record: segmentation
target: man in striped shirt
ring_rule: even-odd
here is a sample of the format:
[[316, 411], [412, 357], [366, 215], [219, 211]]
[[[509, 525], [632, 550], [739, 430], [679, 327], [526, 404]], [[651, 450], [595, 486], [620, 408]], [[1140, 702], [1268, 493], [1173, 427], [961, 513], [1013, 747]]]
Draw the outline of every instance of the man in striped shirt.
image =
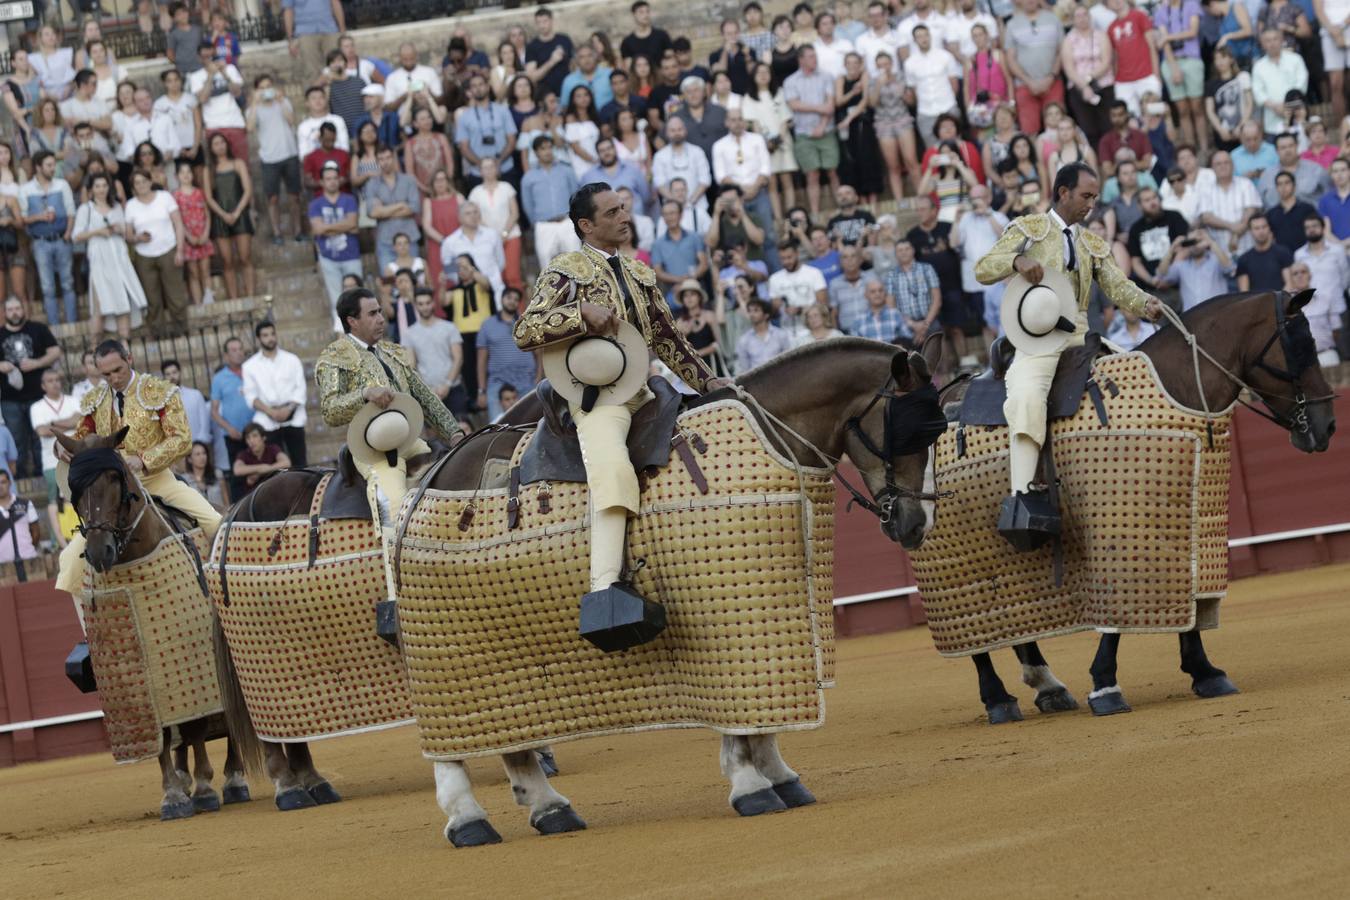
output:
[[942, 305], [940, 283], [933, 266], [915, 259], [915, 248], [909, 240], [902, 240], [896, 243], [895, 252], [898, 266], [886, 274], [884, 284], [886, 294], [897, 309], [902, 321], [899, 336], [920, 345], [931, 330]]

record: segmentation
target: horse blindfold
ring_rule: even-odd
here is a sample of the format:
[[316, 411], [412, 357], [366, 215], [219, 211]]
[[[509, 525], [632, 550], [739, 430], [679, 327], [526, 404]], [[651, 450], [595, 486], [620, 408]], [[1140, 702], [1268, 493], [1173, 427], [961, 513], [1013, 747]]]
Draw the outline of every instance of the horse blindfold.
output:
[[72, 506], [78, 509], [81, 496], [100, 476], [109, 471], [115, 471], [126, 488], [128, 480], [128, 475], [123, 458], [118, 451], [112, 448], [93, 448], [80, 451], [70, 461], [68, 480], [71, 494], [70, 499]]
[[889, 397], [885, 411], [885, 441], [888, 454], [891, 458], [925, 452], [947, 431], [948, 423], [942, 411], [936, 386], [930, 382], [922, 387], [906, 394]]

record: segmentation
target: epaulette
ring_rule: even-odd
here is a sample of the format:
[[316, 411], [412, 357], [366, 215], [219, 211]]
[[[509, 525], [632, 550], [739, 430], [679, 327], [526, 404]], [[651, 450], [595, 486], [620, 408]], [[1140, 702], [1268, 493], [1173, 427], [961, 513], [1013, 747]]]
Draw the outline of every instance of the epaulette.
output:
[[1049, 214], [1034, 214], [1034, 215], [1018, 217], [1009, 223], [1008, 227], [1016, 230], [1032, 241], [1040, 241], [1045, 239], [1052, 230], [1052, 223]]
[[142, 374], [137, 378], [136, 393], [136, 398], [139, 405], [146, 410], [155, 411], [162, 410], [178, 390], [178, 387], [165, 379], [150, 375]]
[[1089, 254], [1095, 258], [1106, 258], [1110, 253], [1110, 248], [1104, 238], [1091, 231], [1083, 230], [1080, 236], [1083, 247], [1087, 250]]
[[657, 283], [654, 271], [639, 260], [621, 256], [622, 264], [632, 278], [638, 283], [647, 287], [655, 287]]
[[552, 272], [561, 274], [580, 285], [588, 284], [596, 278], [597, 268], [594, 262], [584, 251], [574, 251], [561, 254], [550, 261], [544, 273]]
[[348, 368], [358, 368], [360, 363], [357, 345], [344, 334], [332, 342], [321, 352], [318, 362], [326, 362]]
[[386, 339], [381, 339], [377, 345], [380, 350], [391, 358], [397, 360], [407, 367], [411, 368], [414, 364], [412, 355], [410, 349]]
[[87, 416], [92, 414], [110, 394], [110, 389], [106, 381], [93, 388], [81, 399], [80, 412], [82, 416]]

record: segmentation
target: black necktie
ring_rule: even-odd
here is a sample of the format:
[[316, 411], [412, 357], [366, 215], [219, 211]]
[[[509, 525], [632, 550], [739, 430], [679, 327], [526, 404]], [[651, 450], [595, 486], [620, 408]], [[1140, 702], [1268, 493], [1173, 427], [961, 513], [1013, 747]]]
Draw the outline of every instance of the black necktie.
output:
[[125, 399], [123, 391], [116, 391], [115, 394], [116, 404], [119, 418], [124, 418], [125, 414]]
[[1067, 226], [1063, 229], [1063, 233], [1066, 237], [1068, 242], [1068, 246], [1067, 271], [1076, 271], [1076, 253], [1071, 228]]
[[616, 255], [608, 257], [608, 262], [617, 280], [622, 297], [631, 319], [636, 320], [635, 303], [625, 279], [620, 257]]
[[394, 374], [389, 366], [383, 359], [377, 351], [375, 345], [368, 345], [367, 349], [375, 358], [379, 362], [390, 382], [391, 387], [396, 386]]

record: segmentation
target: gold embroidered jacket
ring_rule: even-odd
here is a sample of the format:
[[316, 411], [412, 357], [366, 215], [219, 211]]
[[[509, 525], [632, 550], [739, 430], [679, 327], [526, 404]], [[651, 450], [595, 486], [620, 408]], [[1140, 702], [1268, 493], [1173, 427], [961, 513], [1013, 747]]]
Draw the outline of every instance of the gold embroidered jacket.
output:
[[621, 256], [621, 263], [636, 310], [637, 322], [632, 322], [616, 278], [605, 257], [591, 247], [584, 245], [582, 251], [565, 253], [555, 257], [538, 279], [532, 300], [514, 327], [514, 338], [521, 350], [534, 351], [558, 342], [572, 340], [587, 334], [580, 310], [582, 301], [603, 306], [637, 327], [656, 356], [694, 390], [703, 393], [714, 374], [678, 330], [652, 270], [638, 261]]
[[395, 375], [392, 383], [374, 354], [358, 346], [353, 339], [344, 334], [323, 350], [316, 364], [315, 377], [320, 397], [322, 415], [329, 427], [345, 427], [365, 404], [363, 393], [367, 387], [378, 386], [409, 394], [422, 406], [427, 424], [447, 442], [459, 433], [458, 425], [441, 400], [427, 387], [411, 364], [403, 348], [383, 339], [376, 345], [381, 357]]
[[120, 448], [124, 455], [139, 455], [147, 475], [152, 475], [171, 466], [188, 455], [191, 448], [191, 432], [178, 387], [161, 378], [137, 372], [124, 395], [125, 416], [118, 416], [115, 393], [105, 381], [87, 394], [81, 402], [82, 419], [75, 432], [75, 439], [82, 439], [91, 434], [108, 437], [125, 425], [130, 429]]
[[976, 278], [984, 285], [994, 284], [1014, 274], [1013, 261], [1018, 254], [1027, 256], [1045, 267], [1065, 273], [1075, 286], [1079, 311], [1086, 311], [1090, 302], [1092, 280], [1096, 280], [1109, 300], [1117, 306], [1137, 314], [1141, 314], [1149, 296], [1123, 273], [1116, 264], [1106, 241], [1099, 236], [1085, 229], [1079, 229], [1074, 246], [1078, 264], [1074, 274], [1067, 271], [1063, 233], [1056, 228], [1050, 214], [1037, 214], [1012, 220], [991, 250], [975, 264]]

